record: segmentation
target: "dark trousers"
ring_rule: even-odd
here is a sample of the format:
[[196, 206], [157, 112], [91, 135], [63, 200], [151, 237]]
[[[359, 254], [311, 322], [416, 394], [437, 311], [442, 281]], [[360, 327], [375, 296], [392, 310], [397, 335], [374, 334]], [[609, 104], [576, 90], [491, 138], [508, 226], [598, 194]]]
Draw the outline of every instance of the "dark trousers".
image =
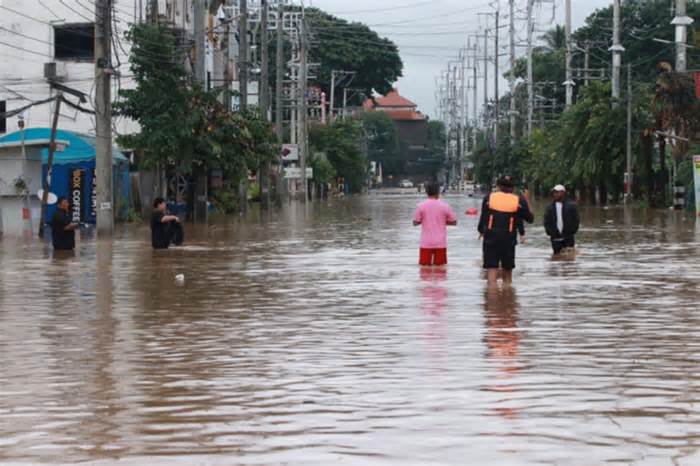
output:
[[563, 249], [568, 248], [575, 248], [575, 239], [572, 235], [570, 237], [554, 238], [553, 237], [551, 241], [554, 254], [558, 254], [562, 252]]

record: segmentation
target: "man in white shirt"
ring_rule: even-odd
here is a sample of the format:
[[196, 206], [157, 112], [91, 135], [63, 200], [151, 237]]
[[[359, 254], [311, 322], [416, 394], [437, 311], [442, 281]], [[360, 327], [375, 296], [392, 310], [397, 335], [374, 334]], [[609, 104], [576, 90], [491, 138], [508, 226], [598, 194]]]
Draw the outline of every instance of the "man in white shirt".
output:
[[575, 236], [578, 231], [580, 222], [578, 207], [572, 202], [567, 199], [566, 189], [563, 185], [559, 184], [552, 189], [553, 202], [547, 207], [544, 217], [544, 224], [547, 235], [550, 237], [554, 254], [558, 254], [566, 249], [575, 248]]

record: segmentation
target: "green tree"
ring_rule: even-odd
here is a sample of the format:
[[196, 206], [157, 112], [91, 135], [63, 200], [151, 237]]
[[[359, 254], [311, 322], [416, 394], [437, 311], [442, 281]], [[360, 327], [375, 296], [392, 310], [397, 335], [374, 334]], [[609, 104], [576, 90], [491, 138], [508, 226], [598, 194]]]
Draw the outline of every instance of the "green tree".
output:
[[539, 37], [545, 44], [543, 48], [544, 50], [552, 52], [557, 50], [566, 49], [566, 32], [564, 27], [560, 25], [555, 25], [555, 27], [550, 29], [544, 34]]
[[184, 66], [187, 48], [179, 45], [170, 28], [145, 23], [132, 26], [127, 37], [132, 43], [130, 65], [136, 84], [134, 88], [120, 91], [120, 99], [115, 105], [116, 110], [139, 123], [139, 132], [119, 137], [120, 144], [140, 152], [142, 165], [147, 168], [155, 165], [176, 166], [185, 174], [191, 173], [198, 167], [221, 169], [232, 185], [265, 162], [273, 160], [277, 152], [272, 127], [255, 112], [239, 113], [230, 111], [219, 100], [219, 90], [206, 91], [200, 86], [191, 82]]
[[366, 180], [367, 168], [367, 161], [364, 151], [360, 146], [360, 142], [364, 140], [365, 135], [361, 124], [354, 120], [345, 120], [327, 125], [315, 125], [310, 128], [309, 139], [312, 151], [325, 153], [327, 159], [333, 167], [337, 176], [344, 178], [349, 185], [351, 192], [360, 192]]
[[396, 123], [384, 112], [364, 112], [359, 119], [364, 127], [367, 139], [367, 148], [369, 161], [381, 162], [384, 174], [387, 175], [399, 176], [403, 173], [406, 165], [406, 151], [401, 151], [401, 143]]
[[367, 26], [361, 23], [346, 21], [315, 8], [306, 9], [307, 19], [313, 34], [318, 40], [312, 44], [310, 62], [316, 62], [320, 64], [317, 81], [330, 98], [331, 71], [336, 70], [354, 71], [357, 73], [352, 83], [352, 88], [363, 89], [365, 96], [371, 96], [374, 91], [384, 95], [391, 91], [393, 84], [402, 76], [403, 64], [397, 47], [390, 39], [382, 38]]

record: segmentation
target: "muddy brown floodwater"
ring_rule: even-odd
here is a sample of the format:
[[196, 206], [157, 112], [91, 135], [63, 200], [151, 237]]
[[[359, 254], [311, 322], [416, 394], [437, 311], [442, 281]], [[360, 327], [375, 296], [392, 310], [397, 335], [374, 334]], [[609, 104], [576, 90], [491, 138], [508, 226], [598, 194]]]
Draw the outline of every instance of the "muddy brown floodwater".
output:
[[[579, 257], [571, 261], [552, 261], [539, 216], [526, 244], [520, 247], [514, 289], [487, 291], [480, 270], [480, 248], [473, 219], [460, 214], [460, 226], [450, 230], [450, 263], [445, 271], [421, 271], [416, 264], [418, 231], [409, 225], [416, 197], [392, 198], [365, 197], [307, 206], [289, 206], [282, 212], [220, 222], [206, 229], [190, 229], [188, 246], [160, 253], [150, 251], [146, 227], [121, 227], [113, 242], [82, 239], [75, 257], [53, 257], [50, 248], [34, 241], [5, 238], [0, 244], [0, 464], [197, 465], [492, 465], [549, 464], [700, 465], [700, 230], [690, 216], [671, 212], [626, 212], [621, 209], [584, 209]], [[447, 199], [461, 212], [478, 201], [456, 197]]]

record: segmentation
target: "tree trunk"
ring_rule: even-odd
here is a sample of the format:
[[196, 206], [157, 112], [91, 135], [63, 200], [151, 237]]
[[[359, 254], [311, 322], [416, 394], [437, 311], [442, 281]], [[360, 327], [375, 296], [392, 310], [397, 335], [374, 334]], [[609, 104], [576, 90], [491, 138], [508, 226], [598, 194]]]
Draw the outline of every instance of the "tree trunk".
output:
[[659, 206], [665, 209], [666, 205], [666, 197], [668, 174], [666, 166], [666, 142], [664, 137], [660, 135], [659, 140], [659, 146], [660, 162], [661, 168], [659, 176], [658, 191]]

